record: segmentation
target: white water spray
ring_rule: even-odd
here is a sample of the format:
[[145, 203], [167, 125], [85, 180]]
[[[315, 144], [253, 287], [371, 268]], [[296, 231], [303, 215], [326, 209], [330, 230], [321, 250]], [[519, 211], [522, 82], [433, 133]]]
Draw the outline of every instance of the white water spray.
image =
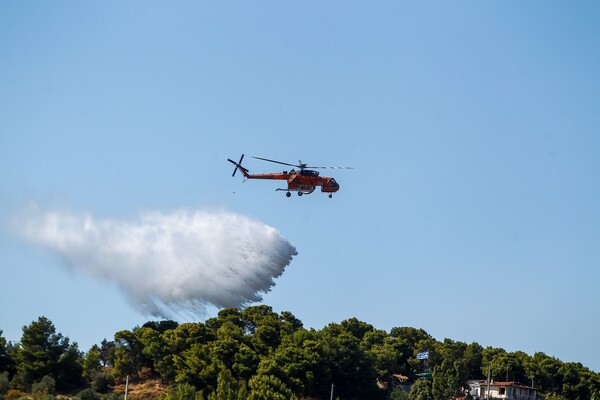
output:
[[123, 291], [134, 306], [145, 314], [168, 318], [176, 314], [204, 315], [207, 306], [226, 307], [239, 307], [262, 300], [262, 295], [274, 287], [274, 278], [280, 276], [297, 251], [276, 229], [244, 216], [224, 211], [192, 211], [180, 210], [169, 213], [152, 212], [142, 214], [136, 221], [122, 221], [96, 218], [88, 214], [82, 216], [63, 211], [36, 213], [20, 222], [20, 232], [28, 239], [44, 246], [61, 255], [70, 268], [84, 271], [94, 277], [116, 283]]

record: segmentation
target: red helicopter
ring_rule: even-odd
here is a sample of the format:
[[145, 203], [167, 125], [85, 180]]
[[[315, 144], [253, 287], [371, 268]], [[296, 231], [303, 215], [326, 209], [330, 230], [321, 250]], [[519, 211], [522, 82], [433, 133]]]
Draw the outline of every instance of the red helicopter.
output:
[[321, 186], [321, 191], [325, 193], [329, 193], [329, 198], [332, 198], [332, 194], [338, 191], [340, 187], [334, 178], [330, 177], [319, 176], [319, 172], [311, 169], [319, 168], [318, 169], [328, 168], [337, 169], [353, 169], [350, 167], [320, 167], [310, 166], [300, 161], [298, 165], [277, 161], [259, 157], [252, 157], [256, 159], [299, 168], [299, 170], [292, 169], [289, 171], [285, 171], [278, 173], [250, 174], [248, 169], [241, 165], [244, 155], [243, 153], [238, 163], [228, 158], [228, 161], [235, 165], [235, 168], [232, 177], [236, 174], [238, 168], [246, 179], [254, 179], [283, 180], [287, 181], [287, 189], [279, 188], [275, 191], [286, 191], [286, 196], [291, 197], [291, 191], [296, 191], [299, 196], [312, 193], [317, 186]]

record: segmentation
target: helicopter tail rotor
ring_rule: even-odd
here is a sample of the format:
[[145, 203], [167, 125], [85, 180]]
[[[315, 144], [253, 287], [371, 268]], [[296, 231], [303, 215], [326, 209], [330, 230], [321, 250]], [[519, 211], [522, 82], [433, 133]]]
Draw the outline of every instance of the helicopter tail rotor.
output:
[[240, 169], [242, 173], [245, 177], [248, 174], [249, 170], [245, 168], [241, 165], [241, 163], [244, 157], [244, 155], [243, 153], [239, 161], [239, 162], [236, 163], [236, 162], [230, 159], [227, 160], [236, 166], [232, 174], [232, 177], [234, 177], [238, 169]]

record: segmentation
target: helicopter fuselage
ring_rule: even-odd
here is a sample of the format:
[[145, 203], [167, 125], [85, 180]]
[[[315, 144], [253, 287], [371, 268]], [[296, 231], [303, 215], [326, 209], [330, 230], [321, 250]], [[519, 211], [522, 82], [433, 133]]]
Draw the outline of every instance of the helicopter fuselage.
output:
[[321, 186], [321, 191], [327, 193], [334, 193], [338, 191], [340, 187], [336, 180], [331, 177], [319, 176], [318, 171], [307, 170], [299, 171], [284, 171], [280, 173], [251, 174], [243, 172], [246, 179], [280, 180], [287, 181], [287, 189], [277, 189], [279, 190], [296, 191], [305, 194], [310, 194], [319, 186]]

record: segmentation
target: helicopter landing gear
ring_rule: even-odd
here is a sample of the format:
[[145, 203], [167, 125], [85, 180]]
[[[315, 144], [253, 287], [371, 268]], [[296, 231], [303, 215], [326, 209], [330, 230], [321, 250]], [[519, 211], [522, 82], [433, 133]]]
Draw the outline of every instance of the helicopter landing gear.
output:
[[332, 194], [329, 194], [328, 197], [331, 198], [332, 198]]
[[291, 197], [291, 193], [290, 192], [286, 192], [286, 197]]

